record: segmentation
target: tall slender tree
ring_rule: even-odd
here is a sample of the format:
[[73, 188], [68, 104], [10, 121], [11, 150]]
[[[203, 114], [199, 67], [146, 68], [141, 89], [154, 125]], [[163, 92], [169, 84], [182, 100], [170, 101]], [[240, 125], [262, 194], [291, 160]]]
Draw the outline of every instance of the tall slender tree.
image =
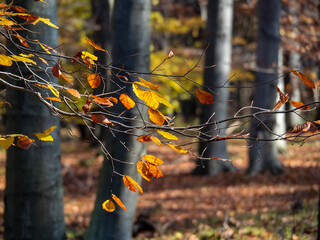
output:
[[[4, 239], [41, 239], [54, 240], [65, 239], [65, 229], [63, 209], [63, 194], [60, 155], [59, 127], [52, 134], [54, 142], [41, 142], [27, 150], [24, 150], [16, 147], [12, 147], [7, 151], [6, 174], [5, 205], [4, 223], [5, 227]], [[53, 116], [49, 109], [37, 100], [35, 97], [20, 91], [20, 92], [7, 88], [7, 101], [11, 103], [12, 107], [7, 107], [6, 118], [6, 130], [8, 134], [18, 133], [27, 135], [36, 132], [41, 132], [52, 126], [59, 126], [59, 120], [57, 116]], [[47, 4], [31, 0], [26, 0], [18, 3], [32, 14], [49, 19], [56, 24], [57, 18], [56, 0], [46, 0]], [[36, 39], [53, 47], [57, 46], [58, 34], [58, 30], [43, 24], [38, 24], [27, 31], [19, 32], [22, 36], [28, 39]], [[49, 81], [55, 79], [50, 73], [40, 69], [46, 69], [46, 65], [40, 61], [36, 64], [41, 68], [31, 68], [37, 75], [33, 75], [24, 64], [18, 64], [12, 67], [11, 71], [28, 79], [36, 78], [40, 77]], [[28, 88], [24, 81], [12, 81], [12, 83], [23, 87]]]
[[[114, 3], [112, 22], [112, 56], [115, 66], [119, 67], [123, 66], [128, 70], [143, 72], [148, 72], [150, 63], [149, 57], [150, 37], [150, 14], [151, 8], [149, 0], [119, 0]], [[103, 165], [99, 181], [98, 191], [93, 214], [87, 236], [88, 240], [112, 239], [117, 240], [124, 240], [131, 239], [132, 233], [132, 227], [138, 195], [131, 192], [123, 185], [123, 181], [121, 176], [113, 172], [112, 166], [110, 160], [106, 159]], [[138, 157], [146, 153], [146, 149], [144, 145], [136, 141], [136, 134], [140, 134], [136, 131], [130, 134], [124, 133], [115, 133], [115, 137], [109, 133], [106, 137], [106, 145], [110, 153], [114, 158], [121, 161], [114, 161], [116, 171], [121, 174], [128, 175], [139, 182], [141, 179], [136, 170], [135, 164], [127, 164], [123, 162], [136, 163]], [[102, 204], [106, 199], [110, 198], [110, 187], [115, 195], [121, 199], [128, 208], [127, 213], [120, 209], [110, 213], [102, 209]], [[125, 117], [131, 120], [131, 124], [136, 124], [140, 117], [133, 119], [131, 117], [144, 115], [143, 110], [138, 111], [136, 106], [134, 111], [127, 111]], [[129, 95], [132, 90], [129, 85], [123, 85]], [[119, 106], [118, 113], [125, 111]], [[125, 143], [130, 152], [121, 144]], [[132, 75], [128, 78], [133, 78], [136, 76]], [[112, 176], [112, 187], [110, 180]], [[118, 118], [117, 121], [122, 121]]]
[[[209, 118], [211, 122], [222, 120], [227, 118], [228, 103], [229, 99], [228, 78], [231, 69], [232, 35], [233, 9], [233, 0], [215, 0], [211, 1], [208, 1], [207, 35], [207, 41], [210, 46], [207, 50], [206, 55], [206, 66], [217, 65], [213, 68], [209, 68], [205, 69], [204, 78], [204, 85], [214, 91], [214, 103], [211, 105], [203, 105], [200, 118], [202, 123], [207, 122]], [[195, 174], [202, 174], [215, 175], [223, 171], [235, 171], [236, 169], [231, 162], [215, 160], [210, 160], [199, 164], [205, 167], [204, 168], [198, 167], [195, 170]], [[204, 143], [200, 144], [199, 153], [204, 155], [202, 157], [209, 158], [213, 157], [220, 158], [229, 158], [225, 141], [217, 141], [219, 142]], [[219, 134], [223, 136], [227, 127], [226, 123], [222, 123], [217, 126], [213, 125], [202, 130], [202, 132], [212, 134], [213, 136]]]
[[[254, 95], [254, 106], [266, 109], [272, 109], [276, 102], [277, 98], [277, 91], [275, 90], [277, 85], [277, 79], [279, 75], [278, 71], [278, 60], [280, 37], [279, 31], [280, 27], [280, 20], [281, 0], [259, 0], [258, 5], [258, 35], [257, 58], [257, 68], [255, 84], [256, 85]], [[249, 149], [249, 163], [248, 174], [253, 175], [268, 170], [275, 175], [283, 172], [283, 167], [278, 158], [278, 150], [275, 141], [268, 142], [264, 142], [263, 139], [273, 139], [274, 137], [272, 132], [274, 129], [276, 120], [275, 115], [267, 114], [253, 119], [251, 123], [250, 135], [251, 139]]]

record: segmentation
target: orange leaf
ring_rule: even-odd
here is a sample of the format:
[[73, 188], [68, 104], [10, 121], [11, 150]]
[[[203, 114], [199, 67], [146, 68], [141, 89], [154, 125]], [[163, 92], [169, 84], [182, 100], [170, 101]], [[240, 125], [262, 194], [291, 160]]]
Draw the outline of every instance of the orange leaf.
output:
[[90, 98], [87, 98], [86, 102], [82, 108], [85, 113], [87, 114], [90, 110], [92, 106], [92, 102], [88, 99]]
[[317, 124], [320, 125], [320, 120], [316, 120], [316, 121], [313, 122]]
[[86, 38], [86, 41], [96, 49], [102, 51], [106, 52], [107, 51], [103, 49], [92, 41], [90, 39]]
[[298, 72], [292, 69], [291, 68], [290, 72], [297, 76], [298, 78], [299, 76]]
[[112, 102], [116, 104], [118, 103], [118, 99], [113, 97], [108, 97], [108, 99]]
[[24, 8], [19, 6], [12, 5], [11, 8], [20, 13], [24, 13], [28, 11]]
[[111, 106], [113, 106], [113, 104], [109, 99], [109, 97], [105, 97], [103, 98], [96, 96], [95, 96], [91, 94], [90, 96], [93, 98], [93, 101], [99, 104]]
[[60, 75], [63, 79], [71, 84], [74, 84], [61, 72], [60, 71]]
[[81, 96], [79, 92], [75, 89], [67, 89], [67, 93], [68, 92], [75, 97], [80, 98], [81, 98]]
[[146, 135], [142, 135], [144, 136], [140, 136], [136, 139], [140, 142], [150, 142], [151, 140], [150, 136]]
[[189, 151], [184, 149], [179, 146], [177, 146], [173, 144], [167, 144], [167, 146], [168, 146], [174, 150], [175, 151], [179, 153], [188, 153]]
[[125, 211], [127, 211], [127, 209], [122, 202], [116, 195], [112, 194], [112, 198], [119, 206], [120, 207]]
[[33, 143], [34, 145], [34, 140], [27, 137], [18, 137], [17, 146], [23, 149], [28, 150]]
[[300, 80], [304, 82], [305, 84], [311, 88], [315, 89], [315, 85], [313, 81], [309, 80], [303, 73], [294, 71], [295, 70], [291, 70], [291, 71], [294, 75], [298, 76]]
[[53, 68], [52, 66], [52, 70], [51, 70], [53, 75], [57, 78], [59, 78], [61, 73], [60, 69], [58, 64], [55, 64]]
[[101, 79], [99, 75], [100, 74], [95, 73], [90, 75], [87, 78], [88, 81], [90, 86], [92, 87], [90, 88], [95, 88], [99, 87], [101, 83]]
[[289, 101], [289, 102], [292, 106], [296, 108], [300, 108], [302, 110], [308, 110], [311, 108], [309, 106], [305, 106], [301, 108], [300, 107], [304, 105], [302, 102], [293, 101]]
[[201, 90], [196, 89], [198, 90], [196, 90], [196, 95], [199, 100], [202, 104], [213, 104], [213, 96], [209, 93], [205, 91]]
[[45, 99], [58, 102], [63, 102], [60, 98], [56, 97], [44, 97]]
[[163, 177], [163, 173], [162, 172], [156, 165], [148, 163], [149, 162], [144, 163], [146, 164], [146, 166], [151, 174], [156, 178]]
[[276, 104], [271, 111], [272, 111], [281, 107], [284, 103], [283, 103], [279, 100]]
[[163, 161], [160, 159], [152, 155], [145, 155], [141, 157], [142, 159], [151, 164], [155, 165], [159, 165], [163, 164]]
[[289, 97], [283, 93], [282, 92], [278, 87], [276, 87], [277, 91], [279, 94], [280, 101], [283, 103], [286, 103], [289, 99]]
[[130, 191], [137, 192], [138, 189], [140, 193], [143, 193], [143, 190], [142, 189], [137, 182], [133, 180], [130, 176], [124, 175], [123, 177], [123, 181], [125, 185]]
[[102, 208], [107, 211], [109, 212], [113, 212], [115, 210], [115, 206], [111, 199], [108, 199], [110, 200], [106, 200], [103, 204], [102, 202]]
[[152, 174], [149, 171], [147, 167], [142, 160], [139, 160], [137, 163], [137, 172], [140, 173], [143, 178], [149, 182], [150, 182], [152, 178]]
[[149, 138], [155, 143], [160, 146], [162, 146], [162, 145], [161, 141], [156, 137], [152, 136]]
[[135, 102], [126, 94], [124, 93], [120, 95], [119, 99], [124, 106], [125, 106], [125, 108], [129, 110], [130, 109], [134, 107], [135, 106]]
[[93, 121], [93, 122], [98, 123], [109, 125], [114, 126], [114, 125], [105, 115], [101, 114], [92, 114], [91, 117]]
[[153, 122], [158, 125], [163, 125], [165, 121], [165, 119], [161, 112], [160, 112], [157, 110], [151, 109], [153, 108], [148, 108], [148, 112], [150, 120]]
[[25, 41], [27, 40], [18, 34], [14, 34], [15, 37], [17, 37], [22, 45], [28, 48], [30, 48], [27, 42]]

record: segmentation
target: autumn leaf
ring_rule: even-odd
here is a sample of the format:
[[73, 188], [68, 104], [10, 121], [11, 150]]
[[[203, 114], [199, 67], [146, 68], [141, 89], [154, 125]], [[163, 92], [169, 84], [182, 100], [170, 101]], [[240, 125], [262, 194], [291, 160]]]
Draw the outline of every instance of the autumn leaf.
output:
[[107, 211], [109, 212], [113, 212], [115, 210], [115, 206], [111, 199], [109, 199], [102, 203], [102, 208]]
[[12, 55], [9, 56], [9, 57], [12, 61], [21, 62], [19, 61], [27, 63], [31, 63], [35, 65], [36, 65], [36, 62], [28, 58], [20, 56]]
[[82, 59], [82, 52], [80, 51], [79, 50], [75, 56], [74, 55], [71, 61], [72, 63], [76, 63], [77, 61], [81, 61]]
[[0, 54], [0, 65], [6, 66], [10, 66], [12, 65], [12, 61], [8, 56]]
[[202, 90], [198, 90], [197, 88], [196, 93], [196, 95], [199, 101], [203, 104], [213, 104], [213, 98], [212, 94], [211, 94], [208, 92]]
[[282, 92], [277, 86], [276, 89], [279, 94], [280, 101], [283, 103], [286, 103], [289, 99], [288, 95], [286, 95], [283, 93]]
[[317, 124], [320, 125], [320, 120], [316, 120], [316, 121], [313, 122]]
[[96, 49], [102, 51], [106, 52], [107, 51], [101, 48], [101, 47], [96, 44], [91, 40], [87, 38], [86, 37], [86, 41], [92, 46]]
[[81, 96], [79, 92], [77, 91], [79, 90], [69, 88], [68, 90], [67, 88], [67, 92], [68, 92], [72, 95], [77, 98], [81, 98]]
[[174, 58], [175, 52], [171, 50], [168, 55], [167, 58], [168, 59], [172, 58], [173, 56]]
[[157, 132], [162, 136], [167, 139], [172, 140], [179, 140], [177, 139], [179, 138], [174, 135], [170, 133], [159, 130]]
[[63, 102], [60, 98], [54, 97], [43, 97], [46, 99], [51, 101], [62, 102]]
[[11, 8], [20, 13], [23, 13], [28, 12], [25, 8], [18, 6], [12, 5]]
[[60, 94], [59, 91], [55, 89], [52, 85], [48, 84], [47, 85], [48, 88], [58, 99]]
[[9, 137], [7, 138], [0, 138], [0, 145], [6, 150], [13, 144], [14, 138], [15, 137]]
[[161, 141], [156, 137], [152, 136], [149, 138], [155, 143], [160, 146], [162, 146], [162, 145]]
[[182, 148], [182, 147], [174, 145], [175, 144], [167, 144], [168, 148], [169, 147], [175, 151], [179, 153], [188, 153], [189, 151]]
[[34, 145], [34, 140], [27, 137], [18, 137], [17, 146], [23, 149], [28, 150], [33, 143]]
[[140, 136], [136, 139], [140, 142], [150, 142], [151, 141], [151, 137], [147, 135], [142, 135], [144, 136]]
[[18, 34], [14, 34], [13, 36], [17, 37], [22, 45], [28, 48], [30, 48], [27, 42], [25, 41], [27, 40]]
[[116, 195], [112, 194], [112, 198], [118, 205], [120, 207], [125, 211], [127, 211], [127, 209], [122, 202]]
[[5, 18], [0, 17], [0, 25], [9, 26], [17, 24], [16, 23], [12, 21]]
[[98, 123], [109, 125], [114, 126], [114, 125], [105, 115], [101, 114], [93, 114], [91, 115], [93, 122]]
[[82, 51], [82, 56], [81, 54], [82, 59], [86, 59], [84, 58], [88, 57], [93, 61], [97, 61], [98, 59], [98, 57], [88, 52], [84, 51]]
[[[298, 108], [299, 108], [302, 110], [308, 110], [311, 108], [309, 106], [304, 106], [305, 105], [303, 104], [305, 103], [294, 101], [289, 101], [289, 102], [293, 107]], [[301, 105], [302, 107], [303, 105], [304, 107], [300, 108], [301, 107]]]
[[37, 40], [38, 44], [41, 46], [44, 51], [50, 55], [51, 55], [51, 52], [43, 45]]
[[142, 159], [151, 164], [155, 165], [159, 165], [163, 164], [163, 161], [160, 159], [152, 155], [145, 155], [141, 157]]
[[299, 77], [299, 79], [303, 82], [308, 86], [311, 88], [315, 89], [315, 85], [314, 82], [307, 78], [303, 73], [295, 71], [296, 70], [291, 69], [290, 71], [295, 75]]
[[59, 78], [61, 73], [60, 69], [58, 64], [56, 64], [52, 67], [51, 71], [53, 75], [57, 78]]
[[48, 18], [43, 18], [39, 17], [37, 20], [32, 23], [34, 25], [38, 23], [40, 21], [49, 26], [54, 28], [59, 29], [59, 27], [58, 27], [52, 23], [50, 19]]
[[82, 108], [85, 114], [86, 113], [87, 114], [90, 110], [92, 106], [92, 103], [88, 97], [86, 100], [86, 102]]
[[142, 160], [139, 160], [137, 163], [137, 172], [140, 173], [143, 178], [149, 182], [151, 181], [153, 175], [150, 172], [145, 164]]
[[89, 75], [87, 78], [88, 82], [90, 86], [90, 87], [94, 89], [99, 87], [101, 83], [101, 79], [98, 73], [96, 73]]
[[125, 185], [130, 191], [137, 192], [138, 189], [141, 194], [143, 193], [143, 191], [142, 189], [137, 182], [133, 180], [130, 176], [124, 175], [123, 177], [123, 181]]
[[318, 131], [317, 127], [312, 123], [311, 122], [307, 122], [305, 123], [296, 125], [292, 130], [289, 131], [292, 133], [297, 133], [302, 131], [303, 132], [307, 132], [314, 133]]
[[153, 108], [148, 108], [148, 112], [150, 120], [153, 122], [158, 125], [163, 125], [165, 121], [165, 119], [161, 112], [160, 112], [157, 110], [151, 109]]
[[129, 110], [130, 109], [134, 107], [135, 106], [135, 102], [127, 95], [128, 94], [122, 93], [119, 98], [120, 102], [124, 105], [125, 108]]
[[138, 77], [140, 81], [141, 82], [137, 82], [137, 80], [135, 83], [145, 87], [149, 88], [153, 90], [158, 91], [158, 88], [161, 86], [159, 86], [147, 81], [140, 77]]
[[34, 135], [41, 141], [53, 141], [52, 135], [51, 137], [50, 134], [56, 127], [57, 126], [53, 126], [51, 127], [45, 131], [41, 133], [33, 133], [33, 135]]
[[151, 164], [148, 162], [145, 163], [145, 164], [147, 168], [152, 175], [153, 177], [158, 178], [163, 177], [163, 173], [162, 172], [156, 165], [152, 164]]

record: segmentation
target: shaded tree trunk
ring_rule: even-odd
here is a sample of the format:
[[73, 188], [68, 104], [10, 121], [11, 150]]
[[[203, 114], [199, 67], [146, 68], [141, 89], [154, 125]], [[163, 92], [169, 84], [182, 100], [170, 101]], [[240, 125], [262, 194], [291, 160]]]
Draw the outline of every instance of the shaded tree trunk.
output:
[[[51, 134], [55, 140], [52, 142], [37, 142], [37, 146], [33, 146], [28, 150], [24, 150], [17, 147], [10, 147], [7, 152], [6, 177], [4, 225], [5, 228], [4, 239], [13, 239], [54, 240], [65, 239], [65, 229], [63, 209], [63, 193], [61, 169], [60, 157], [59, 118], [51, 114], [50, 110], [37, 100], [35, 97], [22, 92], [15, 91], [8, 88], [7, 93], [7, 101], [12, 104], [12, 108], [7, 108], [7, 127], [6, 131], [8, 134], [19, 133], [27, 135], [36, 132], [42, 132], [50, 127], [54, 125], [59, 127]], [[30, 0], [26, 0], [18, 3], [26, 8], [32, 14], [50, 19], [55, 25], [57, 20], [56, 11], [56, 0], [45, 0], [49, 3], [47, 4]], [[58, 32], [57, 30], [44, 24], [39, 23], [30, 29], [33, 30], [19, 34], [25, 37], [38, 40], [53, 47], [57, 46]], [[21, 63], [21, 73], [26, 77], [32, 76]], [[43, 78], [48, 80], [48, 73], [36, 70], [37, 74]], [[38, 60], [38, 66], [44, 68], [48, 67]], [[20, 81], [11, 83], [24, 86], [24, 82]], [[19, 75], [16, 65], [12, 70]], [[52, 79], [56, 79], [51, 75]]]
[[[276, 90], [278, 74], [278, 61], [280, 34], [279, 36], [281, 0], [260, 0], [258, 3], [258, 36], [257, 59], [257, 67], [254, 98], [254, 106], [262, 108], [272, 109], [276, 102], [278, 96]], [[265, 142], [260, 140], [267, 139], [272, 139], [275, 137], [272, 133], [275, 127], [276, 120], [275, 115], [267, 114], [263, 116], [259, 116], [259, 119], [253, 119], [251, 123], [250, 136], [253, 140], [250, 141], [249, 152], [249, 163], [248, 174], [251, 175], [257, 174], [267, 170], [274, 174], [278, 174], [284, 172], [283, 167], [278, 158], [278, 150], [275, 142]]]
[[[204, 78], [204, 85], [210, 88], [216, 93], [214, 96], [214, 103], [211, 105], [203, 105], [202, 108], [200, 118], [201, 123], [206, 123], [213, 113], [216, 113], [210, 121], [213, 122], [228, 118], [228, 112], [229, 88], [227, 88], [228, 84], [228, 76], [231, 68], [232, 34], [233, 8], [233, 0], [217, 0], [208, 2], [207, 40], [210, 45], [206, 53], [206, 66], [217, 65], [213, 68], [205, 69]], [[215, 175], [223, 171], [233, 171], [237, 169], [231, 164], [233, 163], [226, 161], [211, 160], [197, 163], [200, 165], [204, 164], [204, 168], [197, 167], [194, 172], [196, 174], [200, 174]], [[227, 152], [226, 141], [217, 141], [219, 142], [201, 143], [199, 147], [199, 155], [204, 151], [203, 157], [208, 158], [212, 157], [223, 158], [230, 158]], [[223, 123], [218, 125], [214, 125], [203, 129], [201, 133], [208, 133], [214, 136], [218, 134], [224, 136], [227, 125]]]
[[[119, 0], [115, 2], [113, 16], [112, 36], [113, 40], [112, 57], [116, 66], [123, 66], [128, 70], [148, 72], [150, 63], [149, 57], [150, 37], [150, 28], [149, 23], [151, 6], [149, 0]], [[124, 186], [122, 177], [116, 174], [113, 175], [112, 186], [113, 193], [122, 200], [129, 211], [125, 212], [118, 207], [115, 212], [109, 213], [103, 210], [101, 205], [106, 199], [110, 198], [110, 179], [112, 175], [111, 165], [109, 160], [105, 160], [101, 172], [95, 206], [87, 236], [88, 240], [112, 239], [117, 240], [124, 240], [131, 239], [132, 233], [132, 226], [137, 202], [138, 194], [130, 191]], [[131, 154], [134, 153], [139, 157], [146, 153], [146, 146], [136, 141], [136, 136], [116, 133], [118, 139], [116, 139], [110, 134], [107, 135], [106, 146], [113, 157], [122, 161], [136, 163], [137, 159]], [[138, 182], [141, 182], [141, 176], [137, 173], [135, 164], [125, 164], [115, 161], [115, 167], [116, 171], [122, 174], [130, 176]], [[129, 117], [138, 116], [137, 121], [139, 120], [139, 114], [134, 107], [135, 111], [130, 111], [123, 117]], [[133, 97], [130, 85], [125, 85], [126, 91]], [[126, 143], [126, 145], [132, 152], [128, 152], [121, 144], [118, 140]], [[125, 111], [118, 103], [118, 113]], [[133, 134], [140, 134], [136, 130]], [[137, 122], [132, 122], [132, 124], [137, 124]], [[122, 121], [118, 118], [117, 121]]]

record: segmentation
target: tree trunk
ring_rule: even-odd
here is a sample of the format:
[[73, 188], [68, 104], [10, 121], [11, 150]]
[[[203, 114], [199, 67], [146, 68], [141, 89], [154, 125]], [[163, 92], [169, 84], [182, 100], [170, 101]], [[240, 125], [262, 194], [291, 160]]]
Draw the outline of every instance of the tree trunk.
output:
[[[7, 88], [7, 101], [11, 103], [12, 108], [7, 107], [7, 113], [6, 118], [7, 126], [6, 133], [11, 134], [18, 133], [28, 135], [35, 132], [42, 132], [52, 126], [59, 126], [52, 134], [54, 142], [36, 142], [37, 146], [33, 146], [28, 150], [24, 150], [17, 147], [10, 147], [7, 152], [6, 175], [5, 204], [4, 224], [5, 228], [4, 239], [10, 240], [29, 239], [37, 240], [38, 239], [54, 240], [65, 239], [65, 229], [63, 209], [63, 193], [61, 169], [60, 157], [59, 118], [51, 114], [50, 110], [37, 100], [35, 97], [22, 92], [15, 91]], [[46, 0], [47, 4], [30, 0], [26, 0], [20, 3], [24, 7], [32, 14], [50, 19], [55, 25], [57, 20], [56, 11], [56, 0]], [[44, 24], [39, 23], [29, 31], [19, 34], [30, 39], [37, 39], [42, 43], [48, 44], [53, 47], [57, 46], [58, 32], [57, 30]], [[48, 80], [48, 72], [36, 70], [37, 74], [43, 78]], [[26, 77], [31, 75], [21, 64], [21, 73]], [[38, 60], [38, 66], [44, 69], [48, 67]], [[17, 74], [20, 74], [16, 67], [11, 69]], [[21, 85], [25, 84], [21, 81], [12, 83]], [[50, 79], [55, 79], [52, 75]]]
[[[272, 109], [276, 102], [278, 96], [276, 90], [278, 74], [278, 60], [280, 36], [279, 36], [281, 0], [260, 0], [258, 3], [258, 38], [257, 61], [257, 67], [254, 98], [254, 106], [268, 109]], [[275, 138], [272, 132], [274, 129], [276, 121], [275, 115], [267, 114], [263, 116], [259, 116], [259, 119], [253, 119], [251, 123], [250, 136], [251, 139], [249, 149], [249, 163], [248, 174], [251, 175], [257, 174], [268, 170], [275, 175], [283, 172], [283, 167], [278, 158], [278, 152], [276, 144], [274, 141], [268, 142], [260, 141], [264, 139], [271, 139]]]
[[[217, 65], [213, 68], [209, 68], [205, 69], [204, 78], [204, 85], [210, 88], [216, 93], [214, 96], [214, 103], [211, 105], [202, 105], [202, 109], [200, 117], [201, 124], [207, 122], [213, 113], [216, 113], [210, 121], [213, 122], [228, 118], [228, 103], [229, 97], [228, 80], [228, 76], [231, 68], [232, 34], [233, 8], [233, 0], [216, 0], [208, 2], [207, 40], [210, 45], [206, 53], [206, 66]], [[214, 160], [208, 160], [210, 161], [198, 162], [199, 165], [204, 165], [204, 168], [197, 167], [194, 172], [196, 174], [200, 174], [215, 175], [223, 171], [235, 171], [236, 169], [231, 162]], [[229, 158], [225, 141], [218, 141], [220, 142], [201, 143], [199, 147], [199, 155], [204, 151], [203, 157], [208, 158], [214, 157], [219, 158]], [[224, 136], [227, 125], [223, 122], [222, 124], [216, 125], [203, 129], [201, 133], [209, 133], [213, 136], [218, 134]]]
[[[149, 0], [117, 0], [114, 5], [112, 33], [113, 42], [112, 57], [116, 66], [123, 66], [127, 70], [148, 72], [150, 63], [149, 57], [150, 37], [150, 28], [149, 24], [151, 7]], [[112, 239], [117, 240], [126, 240], [131, 239], [132, 233], [132, 226], [137, 202], [138, 194], [130, 191], [124, 186], [122, 178], [116, 174], [113, 175], [112, 186], [112, 190], [115, 195], [120, 198], [129, 210], [125, 213], [122, 209], [118, 208], [113, 212], [109, 213], [103, 210], [101, 205], [106, 199], [110, 198], [110, 179], [112, 175], [111, 165], [109, 160], [105, 160], [101, 172], [95, 206], [87, 236], [88, 240]], [[125, 134], [117, 134], [117, 140], [108, 133], [106, 146], [113, 157], [122, 161], [136, 163], [137, 159], [131, 154], [133, 153], [139, 157], [146, 153], [145, 145], [135, 140], [136, 136]], [[122, 174], [130, 176], [138, 182], [141, 182], [141, 176], [137, 173], [135, 164], [125, 164], [115, 161], [115, 167], [116, 171]], [[137, 116], [137, 120], [131, 124], [137, 124], [140, 116], [135, 107], [135, 111], [130, 111], [123, 117], [128, 117]], [[129, 95], [133, 96], [130, 85], [125, 85], [125, 90]], [[124, 142], [131, 152], [127, 151], [118, 140]], [[118, 113], [125, 111], [118, 103]], [[133, 134], [139, 134], [137, 130]], [[116, 120], [121, 122], [121, 119]]]

